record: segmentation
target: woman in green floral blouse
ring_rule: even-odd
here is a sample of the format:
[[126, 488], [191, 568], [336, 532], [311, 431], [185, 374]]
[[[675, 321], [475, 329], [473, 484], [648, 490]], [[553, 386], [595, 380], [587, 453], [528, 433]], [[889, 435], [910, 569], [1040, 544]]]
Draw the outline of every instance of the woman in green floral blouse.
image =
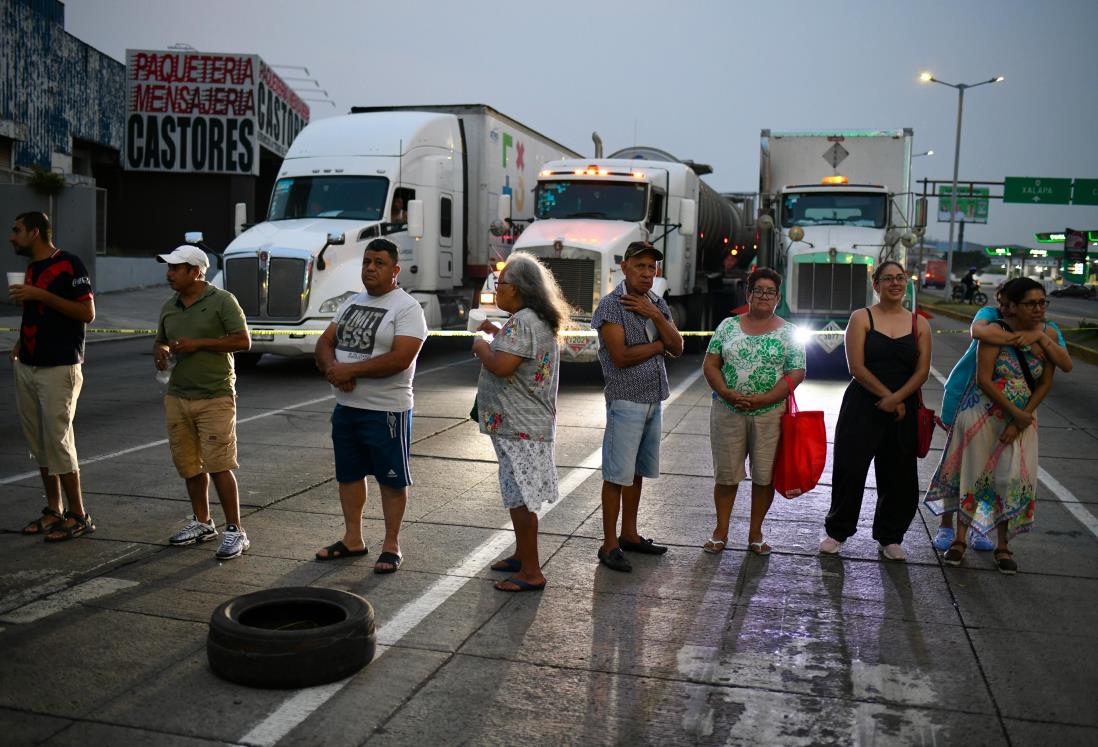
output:
[[739, 484], [746, 476], [745, 460], [750, 454], [752, 495], [748, 549], [758, 555], [768, 555], [772, 548], [764, 541], [762, 524], [774, 498], [772, 471], [780, 437], [780, 420], [790, 388], [798, 385], [805, 377], [805, 347], [793, 340], [793, 326], [775, 315], [782, 278], [776, 271], [762, 267], [748, 275], [749, 311], [745, 315], [726, 318], [718, 327], [708, 347], [702, 370], [714, 393], [710, 422], [715, 484], [716, 527], [702, 548], [708, 553], [720, 553], [727, 545], [730, 517]]

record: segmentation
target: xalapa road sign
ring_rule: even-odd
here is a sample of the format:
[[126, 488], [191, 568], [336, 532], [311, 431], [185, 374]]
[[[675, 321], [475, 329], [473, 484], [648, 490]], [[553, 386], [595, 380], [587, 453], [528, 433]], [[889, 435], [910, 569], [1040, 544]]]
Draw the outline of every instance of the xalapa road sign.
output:
[[1006, 177], [1004, 186], [1003, 201], [1007, 203], [1048, 204], [1067, 204], [1071, 203], [1072, 183], [1072, 178], [1014, 177]]

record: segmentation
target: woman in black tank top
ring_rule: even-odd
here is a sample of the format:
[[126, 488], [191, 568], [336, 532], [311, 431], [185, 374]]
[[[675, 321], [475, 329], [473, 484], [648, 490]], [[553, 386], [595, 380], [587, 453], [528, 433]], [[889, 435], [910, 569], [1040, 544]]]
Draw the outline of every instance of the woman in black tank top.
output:
[[928, 377], [931, 357], [930, 328], [926, 320], [905, 310], [902, 305], [908, 279], [905, 267], [894, 261], [885, 261], [873, 272], [873, 286], [880, 299], [874, 306], [853, 312], [845, 336], [848, 365], [853, 378], [845, 393], [835, 431], [831, 506], [825, 524], [827, 536], [821, 543], [820, 552], [834, 555], [848, 538], [856, 533], [869, 465], [874, 462], [877, 487], [877, 499], [872, 536], [879, 543], [881, 556], [891, 560], [907, 560], [900, 544], [916, 512], [919, 498], [916, 449], [917, 426], [916, 415], [918, 390]]

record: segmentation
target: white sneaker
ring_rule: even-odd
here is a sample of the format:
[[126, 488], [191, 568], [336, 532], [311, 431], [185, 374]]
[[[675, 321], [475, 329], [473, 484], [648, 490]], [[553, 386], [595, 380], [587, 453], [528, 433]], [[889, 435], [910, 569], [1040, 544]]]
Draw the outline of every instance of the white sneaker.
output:
[[200, 522], [197, 517], [192, 515], [191, 520], [180, 530], [169, 538], [169, 543], [174, 546], [182, 546], [210, 540], [216, 537], [218, 533], [212, 519], [207, 523]]
[[843, 543], [828, 536], [827, 536], [820, 542], [819, 551], [821, 554], [832, 555], [837, 555]]
[[250, 548], [250, 543], [245, 532], [239, 529], [236, 525], [228, 524], [225, 529], [222, 542], [216, 553], [217, 559], [229, 559], [237, 557]]
[[879, 546], [879, 551], [882, 557], [892, 561], [902, 562], [907, 560], [906, 554], [899, 544], [893, 543], [894, 544], [882, 545]]

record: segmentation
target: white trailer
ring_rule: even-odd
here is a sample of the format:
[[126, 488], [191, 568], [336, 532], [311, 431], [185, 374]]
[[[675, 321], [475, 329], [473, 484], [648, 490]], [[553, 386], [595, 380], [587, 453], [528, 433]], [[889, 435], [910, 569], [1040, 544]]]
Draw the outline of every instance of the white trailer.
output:
[[760, 196], [763, 212], [774, 224], [762, 260], [783, 274], [783, 299], [777, 313], [796, 323], [801, 340], [814, 342], [810, 352], [833, 354], [842, 344], [842, 333], [852, 311], [873, 303], [871, 272], [884, 258], [906, 262], [906, 249], [914, 242], [910, 169], [913, 132], [910, 128], [880, 131], [780, 132], [762, 131], [760, 158]]
[[546, 162], [577, 155], [567, 148], [485, 105], [353, 108], [351, 114], [312, 122], [295, 138], [279, 171], [266, 220], [240, 234], [225, 250], [221, 285], [236, 294], [248, 318], [253, 343], [249, 361], [264, 353], [284, 355], [312, 354], [316, 332], [324, 329], [343, 300], [362, 290], [360, 271], [364, 246], [375, 237], [386, 236], [400, 247], [400, 285], [420, 301], [431, 329], [463, 328], [475, 294], [495, 261], [508, 255], [514, 237], [489, 233], [499, 211], [499, 198], [505, 195], [516, 218], [532, 218], [534, 205], [529, 193]]

